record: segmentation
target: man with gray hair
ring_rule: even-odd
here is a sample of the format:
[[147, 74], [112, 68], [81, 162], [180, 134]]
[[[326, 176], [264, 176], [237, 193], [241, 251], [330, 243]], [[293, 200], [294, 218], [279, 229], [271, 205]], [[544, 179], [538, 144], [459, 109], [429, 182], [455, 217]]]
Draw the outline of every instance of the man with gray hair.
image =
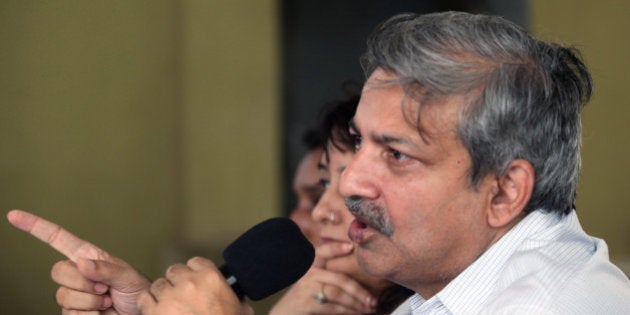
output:
[[[588, 235], [582, 230], [573, 206], [580, 169], [581, 109], [589, 98], [593, 87], [589, 72], [574, 50], [537, 40], [516, 25], [498, 17], [448, 12], [425, 15], [404, 14], [392, 17], [379, 26], [368, 40], [368, 47], [362, 61], [368, 79], [351, 125], [356, 153], [342, 175], [339, 188], [355, 218], [348, 229], [360, 265], [369, 273], [390, 280], [416, 292], [393, 314], [630, 314], [630, 280], [609, 261], [606, 242]], [[151, 284], [129, 265], [54, 225], [25, 212], [9, 212], [10, 222], [44, 240], [74, 260], [58, 263], [53, 269], [53, 279], [61, 286], [56, 297], [65, 314], [97, 311], [101, 314], [234, 314], [247, 313], [212, 262], [199, 258], [168, 269], [165, 279]]]
[[355, 219], [349, 229], [350, 238], [358, 245], [356, 251], [360, 265], [369, 273], [386, 278], [417, 292], [397, 310], [397, 314], [630, 314], [630, 283], [627, 277], [609, 261], [606, 242], [589, 236], [582, 230], [573, 205], [580, 171], [581, 110], [591, 93], [592, 81], [588, 71], [574, 50], [535, 39], [514, 24], [501, 18], [463, 13], [447, 12], [427, 15], [404, 14], [395, 16], [381, 24], [370, 37], [362, 65], [368, 78], [351, 128], [356, 142], [356, 155], [345, 170], [339, 186]]

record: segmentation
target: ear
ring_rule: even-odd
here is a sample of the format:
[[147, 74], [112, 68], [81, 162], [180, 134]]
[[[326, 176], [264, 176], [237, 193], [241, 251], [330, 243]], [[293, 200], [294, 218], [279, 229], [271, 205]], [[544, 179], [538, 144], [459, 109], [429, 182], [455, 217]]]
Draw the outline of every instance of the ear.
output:
[[534, 169], [530, 162], [522, 159], [518, 159], [511, 162], [505, 174], [497, 179], [497, 190], [491, 201], [490, 209], [488, 213], [488, 222], [490, 226], [497, 228], [510, 224], [513, 220], [521, 214], [531, 197], [535, 178], [535, 174]]

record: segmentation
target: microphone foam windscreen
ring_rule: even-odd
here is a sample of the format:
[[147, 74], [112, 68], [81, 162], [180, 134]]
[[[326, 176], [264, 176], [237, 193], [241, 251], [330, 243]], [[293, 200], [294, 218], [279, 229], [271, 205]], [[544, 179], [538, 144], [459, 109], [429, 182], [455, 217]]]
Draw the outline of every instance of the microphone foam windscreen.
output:
[[226, 265], [235, 277], [244, 294], [254, 301], [264, 298], [290, 285], [303, 276], [313, 263], [315, 253], [312, 245], [304, 236], [297, 225], [288, 218], [272, 218], [256, 225], [239, 237], [224, 250], [223, 255]]

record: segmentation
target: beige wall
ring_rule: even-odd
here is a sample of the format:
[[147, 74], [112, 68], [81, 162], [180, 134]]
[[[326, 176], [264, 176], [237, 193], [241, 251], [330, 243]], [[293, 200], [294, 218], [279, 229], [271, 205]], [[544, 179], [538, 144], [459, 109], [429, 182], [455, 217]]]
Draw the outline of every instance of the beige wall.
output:
[[531, 2], [531, 28], [536, 35], [542, 38], [572, 45], [580, 49], [584, 58], [592, 73], [595, 85], [593, 98], [585, 109], [583, 117], [584, 134], [583, 143], [583, 172], [578, 192], [577, 207], [584, 229], [591, 234], [607, 240], [612, 259], [621, 264], [630, 263], [630, 203], [627, 198], [630, 192], [630, 123], [630, 99], [628, 95], [628, 80], [630, 69], [630, 20], [628, 14], [630, 10], [630, 2], [619, 0], [589, 1], [585, 0], [575, 0], [552, 1], [537, 0]]
[[[0, 210], [23, 208], [47, 217], [125, 259], [151, 277], [161, 275], [164, 263], [182, 252], [163, 257], [183, 244], [192, 248], [185, 253], [195, 253], [194, 244], [203, 243], [216, 250], [257, 221], [279, 213], [278, 153], [278, 62], [277, 1], [184, 1], [166, 0], [144, 1], [40, 1], [4, 0], [0, 10]], [[628, 5], [626, 1], [532, 1], [533, 32], [545, 38], [578, 45], [593, 71], [596, 84], [595, 97], [585, 112], [584, 173], [578, 205], [586, 230], [608, 240], [613, 258], [621, 260], [630, 256], [630, 212], [624, 197], [628, 190], [630, 144], [625, 138], [629, 135], [630, 103], [624, 93], [628, 60]], [[52, 297], [55, 288], [48, 276], [51, 265], [62, 257], [26, 235], [9, 227], [7, 223], [0, 223], [0, 283], [0, 314], [59, 314]]]
[[[0, 4], [0, 208], [3, 213], [16, 207], [29, 210], [55, 221], [128, 261], [151, 277], [162, 275], [165, 251], [174, 240], [197, 241], [223, 246], [246, 228], [262, 219], [278, 214], [278, 94], [275, 1], [33, 1], [11, 0]], [[0, 226], [0, 283], [0, 314], [59, 314], [53, 298], [55, 287], [49, 277], [50, 266], [62, 257], [24, 233], [11, 229], [4, 219]]]
[[275, 0], [255, 1], [241, 0], [237, 1], [186, 1], [182, 17], [183, 39], [182, 44], [183, 138], [183, 154], [184, 198], [188, 212], [183, 221], [185, 237], [197, 240], [213, 239], [237, 236], [246, 228], [270, 216], [280, 214], [279, 149], [279, 71], [278, 58], [279, 42], [276, 26], [277, 20]]

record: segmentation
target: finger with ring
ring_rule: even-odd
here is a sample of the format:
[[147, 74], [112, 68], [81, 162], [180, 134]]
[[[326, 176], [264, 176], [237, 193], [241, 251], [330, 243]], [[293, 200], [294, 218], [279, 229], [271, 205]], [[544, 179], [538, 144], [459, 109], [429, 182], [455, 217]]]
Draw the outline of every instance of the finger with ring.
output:
[[328, 302], [328, 300], [326, 296], [323, 292], [324, 291], [319, 291], [314, 297], [315, 301], [319, 304], [324, 304]]

